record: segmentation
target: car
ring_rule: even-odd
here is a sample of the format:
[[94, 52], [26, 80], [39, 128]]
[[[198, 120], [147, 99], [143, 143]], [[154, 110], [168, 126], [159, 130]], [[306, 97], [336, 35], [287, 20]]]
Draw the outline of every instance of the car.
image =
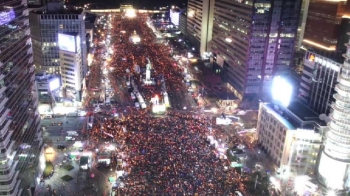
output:
[[137, 102], [135, 102], [135, 106], [136, 108], [140, 108], [140, 104]]

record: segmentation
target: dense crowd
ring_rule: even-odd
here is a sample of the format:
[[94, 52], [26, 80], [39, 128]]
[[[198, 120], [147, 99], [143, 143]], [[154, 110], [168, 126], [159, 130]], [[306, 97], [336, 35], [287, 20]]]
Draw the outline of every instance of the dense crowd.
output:
[[[221, 143], [223, 133], [221, 129], [212, 129], [210, 121], [207, 117], [189, 114], [184, 112], [168, 112], [166, 116], [154, 117], [145, 110], [130, 109], [130, 113], [116, 120], [106, 119], [93, 128], [89, 135], [91, 140], [97, 144], [106, 139], [111, 139], [119, 145], [115, 154], [116, 158], [124, 160], [123, 168], [118, 167], [126, 172], [122, 179], [125, 186], [118, 188], [119, 195], [131, 196], [136, 195], [231, 195], [238, 189], [243, 191], [245, 188], [240, 181], [235, 169], [230, 168], [230, 163], [226, 157], [221, 155], [216, 145], [211, 144], [210, 137]], [[168, 90], [178, 95], [178, 101], [185, 100], [182, 96], [185, 92], [182, 71], [170, 57], [170, 47], [159, 43], [154, 35], [147, 25], [144, 19], [125, 19], [118, 20], [112, 33], [113, 53], [107, 68], [113, 68], [114, 72], [110, 74], [116, 78], [132, 78], [136, 81], [143, 76], [135, 70], [136, 64], [144, 70], [149, 61], [151, 62], [154, 76], [163, 76], [166, 81]], [[135, 30], [142, 40], [139, 44], [132, 43], [129, 39]], [[142, 90], [146, 100], [150, 100], [154, 93], [153, 89]], [[117, 86], [117, 83], [112, 82], [112, 86]], [[139, 83], [140, 91], [143, 87]]]
[[134, 113], [119, 120], [108, 120], [104, 122], [100, 128], [92, 131], [92, 138], [100, 138], [113, 136], [114, 139], [119, 145], [117, 156], [125, 162], [123, 170], [128, 174], [124, 176], [123, 181], [126, 185], [118, 191], [122, 195], [224, 195], [232, 192], [239, 187], [235, 170], [229, 168], [229, 161], [220, 155], [217, 149], [208, 140], [209, 135], [214, 136], [220, 141], [219, 136], [223, 134], [220, 129], [209, 130], [209, 120], [205, 117], [193, 116], [177, 112], [169, 112], [168, 115], [161, 117], [154, 117], [142, 111], [135, 111]]
[[[127, 79], [130, 78], [134, 79], [145, 96], [145, 100], [150, 100], [150, 99], [159, 88], [153, 91], [149, 90], [143, 91], [144, 86], [138, 78], [145, 77], [141, 74], [145, 72], [138, 73], [135, 68], [135, 67], [139, 66], [141, 70], [145, 70], [148, 63], [151, 63], [152, 69], [152, 77], [159, 80], [157, 81], [158, 86], [163, 78], [166, 81], [168, 89], [162, 89], [175, 92], [178, 99], [186, 98], [183, 95], [186, 91], [183, 81], [183, 71], [180, 67], [176, 66], [176, 62], [171, 58], [170, 54], [171, 48], [168, 46], [157, 41], [155, 35], [149, 28], [144, 20], [124, 19], [120, 21], [120, 28], [114, 28], [112, 35], [114, 35], [112, 43], [116, 43], [113, 46], [114, 53], [109, 64], [109, 66], [114, 68], [113, 77], [118, 78], [123, 78]], [[130, 41], [130, 37], [136, 32], [141, 39], [140, 43], [135, 44]], [[115, 24], [112, 26], [119, 26]], [[129, 73], [125, 70], [131, 71]]]

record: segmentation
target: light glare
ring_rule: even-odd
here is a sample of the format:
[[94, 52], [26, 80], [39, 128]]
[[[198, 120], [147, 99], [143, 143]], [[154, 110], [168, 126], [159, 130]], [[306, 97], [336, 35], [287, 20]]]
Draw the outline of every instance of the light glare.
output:
[[232, 39], [230, 38], [225, 38], [225, 41], [231, 43], [232, 41]]
[[135, 9], [127, 9], [126, 12], [125, 16], [129, 18], [135, 18], [136, 17], [136, 13]]
[[290, 103], [293, 89], [292, 85], [284, 78], [283, 78], [280, 76], [276, 76], [273, 81], [272, 88], [272, 95], [274, 100], [277, 101], [285, 107], [288, 107], [289, 103]]

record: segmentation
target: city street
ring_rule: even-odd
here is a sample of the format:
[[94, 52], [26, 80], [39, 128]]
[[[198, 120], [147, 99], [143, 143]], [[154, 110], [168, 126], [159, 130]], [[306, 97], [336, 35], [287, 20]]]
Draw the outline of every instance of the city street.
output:
[[[260, 180], [256, 189], [250, 186], [255, 177], [256, 164], [266, 165], [266, 155], [258, 153], [255, 144], [237, 131], [244, 130], [244, 125], [216, 125], [215, 118], [222, 118], [227, 109], [218, 108], [216, 102], [219, 98], [227, 94], [227, 90], [223, 87], [220, 76], [213, 73], [210, 66], [197, 57], [194, 62], [184, 61], [182, 66], [180, 61], [173, 58], [172, 53], [181, 54], [186, 50], [179, 46], [171, 45], [165, 40], [159, 41], [150, 28], [151, 24], [146, 14], [140, 14], [139, 18], [122, 17], [118, 14], [107, 14], [99, 17], [99, 22], [94, 41], [95, 45], [94, 60], [90, 66], [84, 109], [87, 113], [87, 117], [59, 117], [42, 120], [46, 150], [46, 161], [52, 162], [54, 169], [52, 176], [44, 179], [35, 195], [42, 196], [51, 194], [56, 195], [140, 195], [144, 194], [159, 195], [232, 195], [239, 193], [246, 195], [267, 195], [266, 180]], [[231, 166], [238, 160], [228, 155], [231, 149], [243, 144], [246, 148], [243, 168]], [[243, 122], [254, 128], [254, 118], [248, 118]], [[191, 85], [186, 84], [187, 75], [191, 75]], [[82, 162], [82, 157], [89, 157], [86, 166]], [[64, 176], [71, 176], [70, 180], [62, 180]], [[165, 106], [161, 112], [154, 109]], [[209, 112], [203, 110], [209, 107]], [[140, 41], [134, 42], [137, 37]]]

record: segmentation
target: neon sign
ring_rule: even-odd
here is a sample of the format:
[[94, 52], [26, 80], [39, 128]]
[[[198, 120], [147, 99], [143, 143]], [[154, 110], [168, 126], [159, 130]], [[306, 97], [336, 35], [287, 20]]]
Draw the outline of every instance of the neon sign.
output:
[[15, 13], [13, 9], [11, 7], [11, 9], [0, 12], [0, 25], [4, 25], [4, 24], [8, 23], [14, 19], [15, 19]]

